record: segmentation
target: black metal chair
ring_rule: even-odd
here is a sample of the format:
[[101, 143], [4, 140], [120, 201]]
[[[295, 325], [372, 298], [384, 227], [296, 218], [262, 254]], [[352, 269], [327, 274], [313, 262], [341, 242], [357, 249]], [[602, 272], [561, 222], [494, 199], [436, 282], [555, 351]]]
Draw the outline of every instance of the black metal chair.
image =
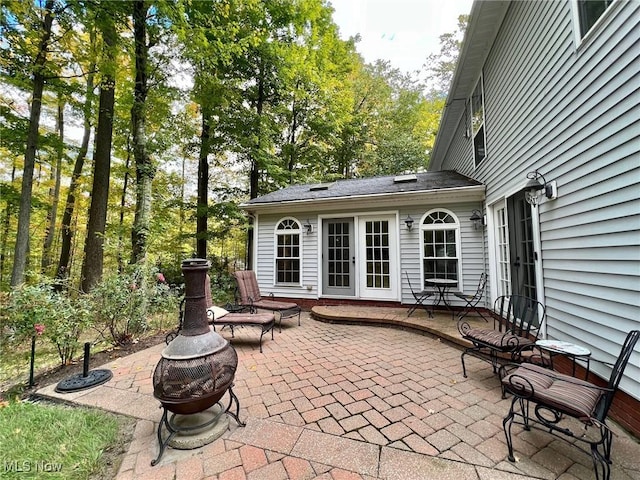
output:
[[430, 290], [424, 290], [418, 291], [414, 289], [411, 283], [408, 272], [405, 271], [406, 278], [410, 289], [415, 301], [413, 306], [408, 311], [407, 317], [411, 316], [417, 308], [421, 307], [425, 310], [430, 318], [434, 317], [433, 316], [433, 311], [429, 309], [427, 305], [423, 304], [425, 300], [434, 295], [434, 291]]
[[[612, 433], [606, 422], [607, 415], [627, 364], [640, 335], [640, 331], [635, 330], [628, 333], [620, 354], [613, 368], [606, 387], [600, 386], [532, 364], [506, 365], [500, 368], [501, 383], [505, 391], [512, 394], [513, 398], [509, 412], [503, 421], [503, 425], [507, 443], [509, 461], [514, 462], [513, 446], [511, 428], [514, 423], [522, 425], [526, 431], [532, 428], [548, 432], [574, 445], [592, 456], [596, 478], [608, 480], [610, 476]], [[530, 417], [530, 404], [535, 404], [533, 410], [535, 418]], [[572, 418], [575, 425], [570, 424]], [[591, 449], [586, 449], [587, 443]]]
[[519, 295], [499, 296], [494, 303], [493, 314], [493, 328], [474, 328], [464, 319], [459, 320], [457, 324], [459, 332], [463, 338], [471, 342], [472, 346], [464, 350], [461, 356], [464, 377], [467, 377], [464, 359], [465, 355], [471, 355], [491, 363], [494, 373], [498, 372], [501, 359], [503, 363], [512, 362], [519, 362], [523, 351], [532, 350], [546, 315], [544, 305], [533, 299]]
[[454, 295], [458, 298], [466, 302], [462, 312], [457, 316], [459, 321], [472, 311], [474, 311], [488, 323], [488, 320], [477, 307], [484, 294], [487, 278], [485, 272], [481, 273], [476, 291], [472, 294], [466, 294], [462, 292], [454, 292]]

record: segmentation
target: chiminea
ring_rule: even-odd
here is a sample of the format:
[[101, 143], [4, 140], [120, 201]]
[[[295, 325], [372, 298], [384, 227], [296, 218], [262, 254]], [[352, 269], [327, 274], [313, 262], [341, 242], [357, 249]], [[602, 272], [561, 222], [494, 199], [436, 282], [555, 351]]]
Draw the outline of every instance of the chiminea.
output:
[[[163, 416], [158, 428], [158, 439], [161, 444], [160, 456], [151, 465], [158, 462], [166, 445], [174, 434], [179, 433], [179, 429], [172, 420], [177, 415], [189, 415], [203, 412], [216, 404], [229, 389], [231, 400], [226, 410], [220, 409], [221, 414], [227, 413], [234, 417], [238, 424], [242, 425], [238, 418], [239, 405], [236, 397], [231, 389], [238, 361], [235, 349], [222, 337], [209, 326], [206, 311], [205, 288], [205, 277], [210, 266], [207, 259], [189, 259], [182, 262], [182, 269], [185, 282], [185, 302], [183, 323], [179, 333], [162, 351], [160, 360], [155, 369], [153, 377], [154, 395], [160, 402], [164, 410]], [[163, 442], [161, 432], [163, 425], [171, 432], [169, 438]], [[236, 403], [236, 414], [230, 413], [229, 410], [234, 399]], [[171, 418], [167, 420], [167, 411], [172, 412]], [[207, 425], [197, 425], [201, 428]]]

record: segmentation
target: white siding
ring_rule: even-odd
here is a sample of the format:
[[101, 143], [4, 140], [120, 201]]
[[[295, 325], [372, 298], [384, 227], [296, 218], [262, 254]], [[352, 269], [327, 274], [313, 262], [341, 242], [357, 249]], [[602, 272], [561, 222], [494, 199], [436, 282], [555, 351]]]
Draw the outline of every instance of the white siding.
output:
[[[453, 169], [487, 184], [487, 203], [509, 195], [526, 183], [526, 173], [538, 168], [548, 181], [557, 180], [559, 198], [539, 205], [545, 303], [548, 308], [548, 337], [577, 341], [590, 347], [594, 357], [610, 362], [614, 360], [628, 331], [640, 327], [640, 155], [640, 2], [615, 2], [597, 31], [581, 45], [576, 45], [570, 2], [512, 2], [484, 68], [485, 101], [488, 157], [476, 170], [473, 165], [470, 139], [464, 139], [463, 121], [442, 168]], [[640, 354], [635, 352], [620, 387], [640, 400]], [[595, 366], [596, 373], [608, 378], [609, 370]]]

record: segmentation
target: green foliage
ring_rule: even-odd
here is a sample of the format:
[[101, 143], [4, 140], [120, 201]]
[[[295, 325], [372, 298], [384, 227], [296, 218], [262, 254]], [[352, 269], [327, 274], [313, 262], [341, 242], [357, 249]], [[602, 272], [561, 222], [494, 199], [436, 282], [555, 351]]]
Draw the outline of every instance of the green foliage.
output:
[[23, 344], [33, 336], [40, 335], [55, 345], [62, 365], [66, 365], [72, 361], [79, 347], [79, 339], [82, 332], [91, 324], [90, 313], [83, 297], [72, 298], [65, 293], [55, 291], [50, 281], [42, 280], [32, 285], [23, 284], [13, 289], [10, 293], [3, 330], [1, 346], [7, 348], [16, 344]]
[[177, 308], [177, 301], [166, 283], [158, 280], [157, 273], [144, 266], [137, 265], [128, 272], [107, 275], [93, 288], [88, 296], [90, 302], [95, 327], [102, 331], [108, 331], [110, 341], [115, 345], [126, 345], [145, 333], [148, 327], [148, 317], [155, 313], [168, 311]]
[[[3, 441], [0, 450], [0, 463], [3, 467], [2, 478], [11, 479], [41, 478], [67, 480], [86, 480], [100, 476], [104, 467], [101, 461], [102, 453], [116, 441], [119, 424], [115, 417], [102, 411], [26, 402], [12, 402], [7, 405], [0, 405], [0, 438], [12, 441]], [[23, 471], [10, 471], [16, 463]]]

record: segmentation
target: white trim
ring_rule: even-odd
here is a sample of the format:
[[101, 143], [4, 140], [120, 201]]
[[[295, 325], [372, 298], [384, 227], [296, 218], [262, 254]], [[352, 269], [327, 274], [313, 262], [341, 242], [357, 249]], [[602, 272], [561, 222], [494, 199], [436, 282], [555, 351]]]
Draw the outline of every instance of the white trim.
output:
[[[537, 300], [546, 307], [544, 287], [544, 278], [542, 264], [542, 251], [540, 229], [539, 207], [530, 206], [531, 210], [531, 215], [533, 239], [534, 252], [537, 257], [535, 260], [535, 272], [536, 284]], [[546, 339], [546, 330], [547, 322], [543, 322], [543, 327], [540, 332], [543, 338]]]
[[572, 20], [572, 26], [574, 34], [574, 42], [576, 50], [579, 54], [595, 39], [606, 26], [614, 12], [624, 2], [617, 0], [613, 0], [612, 2], [605, 10], [583, 37], [581, 37], [580, 30], [580, 24], [578, 0], [571, 0]]

